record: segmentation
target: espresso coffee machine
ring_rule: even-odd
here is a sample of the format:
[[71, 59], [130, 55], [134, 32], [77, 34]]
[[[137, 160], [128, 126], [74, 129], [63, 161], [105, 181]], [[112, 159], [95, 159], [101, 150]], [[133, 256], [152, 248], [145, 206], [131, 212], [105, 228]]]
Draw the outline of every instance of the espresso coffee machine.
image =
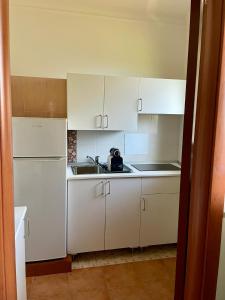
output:
[[119, 149], [115, 148], [111, 148], [110, 151], [110, 155], [108, 157], [108, 170], [112, 172], [115, 171], [123, 171], [123, 158], [121, 157]]

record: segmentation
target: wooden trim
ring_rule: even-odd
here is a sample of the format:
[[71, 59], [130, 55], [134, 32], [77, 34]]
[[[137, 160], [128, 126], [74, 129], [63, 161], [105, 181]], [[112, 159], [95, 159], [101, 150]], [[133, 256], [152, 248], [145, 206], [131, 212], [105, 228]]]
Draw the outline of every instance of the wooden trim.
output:
[[59, 118], [67, 118], [67, 84], [66, 79], [43, 78], [35, 77], [12, 76], [11, 80], [12, 90], [12, 112], [13, 116], [18, 117], [36, 117]]
[[214, 300], [216, 293], [216, 287], [220, 247], [222, 215], [225, 190], [225, 106], [224, 90], [225, 78], [224, 69], [221, 74], [221, 68], [224, 67], [224, 55], [222, 56], [224, 17], [224, 0], [208, 0], [204, 7], [203, 20], [203, 29], [200, 68], [197, 107], [195, 139], [193, 158], [193, 168], [191, 182], [190, 211], [188, 238], [187, 267], [184, 299]]
[[9, 5], [7, 0], [0, 0], [0, 299], [7, 300], [16, 300], [16, 287], [15, 264], [15, 246], [14, 223], [13, 185], [12, 152], [11, 127], [11, 111], [10, 88], [9, 48]]
[[215, 140], [213, 152], [213, 156], [211, 182], [211, 188], [209, 208], [207, 228], [207, 235], [205, 251], [207, 252], [205, 260], [203, 291], [203, 299], [215, 299], [215, 291], [217, 284], [217, 280], [219, 261], [221, 237], [221, 232], [224, 206], [225, 184], [225, 36], [223, 31], [222, 60], [220, 66], [221, 76], [220, 74], [219, 84], [217, 114], [216, 119]]
[[195, 101], [198, 55], [199, 33], [200, 22], [201, 0], [192, 0], [191, 3], [190, 28], [189, 35], [189, 48], [188, 57], [187, 76], [186, 95], [184, 121], [183, 139], [181, 179], [180, 196], [179, 221], [178, 232], [178, 242], [177, 253], [176, 272], [175, 300], [183, 299], [185, 282], [187, 249], [188, 228], [190, 197], [191, 163], [192, 143], [193, 121], [193, 117]]
[[27, 277], [36, 276], [47, 275], [51, 274], [64, 273], [71, 272], [72, 270], [72, 257], [68, 255], [66, 258], [61, 259], [51, 260], [40, 262], [27, 263], [26, 266], [26, 275]]

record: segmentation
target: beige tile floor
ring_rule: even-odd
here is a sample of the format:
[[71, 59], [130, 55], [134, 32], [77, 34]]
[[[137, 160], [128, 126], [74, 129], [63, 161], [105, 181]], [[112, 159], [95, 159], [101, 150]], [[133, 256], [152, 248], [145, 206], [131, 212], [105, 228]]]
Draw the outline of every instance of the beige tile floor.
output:
[[127, 263], [150, 260], [154, 259], [171, 258], [176, 257], [176, 245], [165, 245], [161, 246], [155, 246], [147, 247], [140, 249], [128, 249], [114, 250], [80, 254], [74, 256], [73, 261], [72, 268], [77, 269], [95, 267]]
[[120, 264], [109, 266], [78, 269], [70, 273], [27, 278], [28, 300], [129, 300], [172, 300], [174, 292], [175, 272], [175, 258], [169, 258], [165, 259], [158, 259], [146, 261]]
[[170, 245], [168, 246], [147, 247], [141, 251], [136, 249], [132, 251], [128, 249], [93, 253], [81, 254], [74, 257], [73, 268], [75, 269], [71, 273], [34, 277], [27, 278], [27, 284], [28, 300], [130, 300], [168, 300], [173, 299], [175, 278], [176, 250], [176, 246]]

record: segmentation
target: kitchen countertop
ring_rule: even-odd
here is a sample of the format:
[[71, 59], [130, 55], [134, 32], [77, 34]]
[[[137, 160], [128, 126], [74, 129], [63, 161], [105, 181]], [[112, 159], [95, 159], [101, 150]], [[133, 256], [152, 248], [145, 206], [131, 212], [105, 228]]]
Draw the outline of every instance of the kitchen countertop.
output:
[[[174, 176], [180, 176], [181, 172], [182, 171], [139, 171], [133, 167], [132, 168], [131, 164], [125, 162], [124, 164], [134, 171], [131, 173], [116, 173], [96, 174], [90, 174], [74, 175], [70, 166], [67, 167], [67, 178], [68, 180], [85, 179], [101, 179], [120, 178], [128, 178], [147, 177], [155, 177]], [[179, 166], [178, 164], [174, 163], [172, 163], [172, 165]]]
[[15, 238], [17, 238], [17, 235], [19, 231], [20, 227], [23, 223], [23, 221], [25, 217], [27, 211], [27, 207], [23, 206], [25, 207], [15, 207], [14, 210], [15, 226]]

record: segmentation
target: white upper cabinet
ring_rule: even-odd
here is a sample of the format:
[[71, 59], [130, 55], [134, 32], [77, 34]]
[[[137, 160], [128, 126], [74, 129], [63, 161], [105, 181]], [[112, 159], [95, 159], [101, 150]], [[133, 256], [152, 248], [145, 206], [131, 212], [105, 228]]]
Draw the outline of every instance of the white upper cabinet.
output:
[[68, 74], [67, 81], [67, 95], [68, 129], [75, 130], [128, 130], [132, 131], [137, 130], [137, 104], [139, 83], [139, 79], [135, 78], [115, 77], [116, 76], [107, 77], [95, 75]]
[[138, 105], [138, 110], [139, 114], [184, 114], [185, 94], [186, 84], [185, 80], [164, 79], [152, 78], [140, 78], [139, 96]]
[[68, 74], [67, 79], [67, 104], [68, 126], [68, 130], [95, 130], [136, 131], [138, 122], [138, 114], [184, 114], [185, 93], [186, 81], [181, 80], [150, 78], [141, 78], [113, 76], [90, 75], [80, 74]]
[[102, 129], [103, 114], [104, 92], [104, 76], [95, 75], [73, 74], [67, 74], [67, 105], [68, 127], [69, 130], [97, 130]]
[[137, 131], [137, 117], [138, 119], [137, 110], [137, 104], [139, 83], [139, 79], [134, 77], [127, 77], [105, 76], [105, 91], [104, 114], [104, 128], [107, 130], [120, 130]]

